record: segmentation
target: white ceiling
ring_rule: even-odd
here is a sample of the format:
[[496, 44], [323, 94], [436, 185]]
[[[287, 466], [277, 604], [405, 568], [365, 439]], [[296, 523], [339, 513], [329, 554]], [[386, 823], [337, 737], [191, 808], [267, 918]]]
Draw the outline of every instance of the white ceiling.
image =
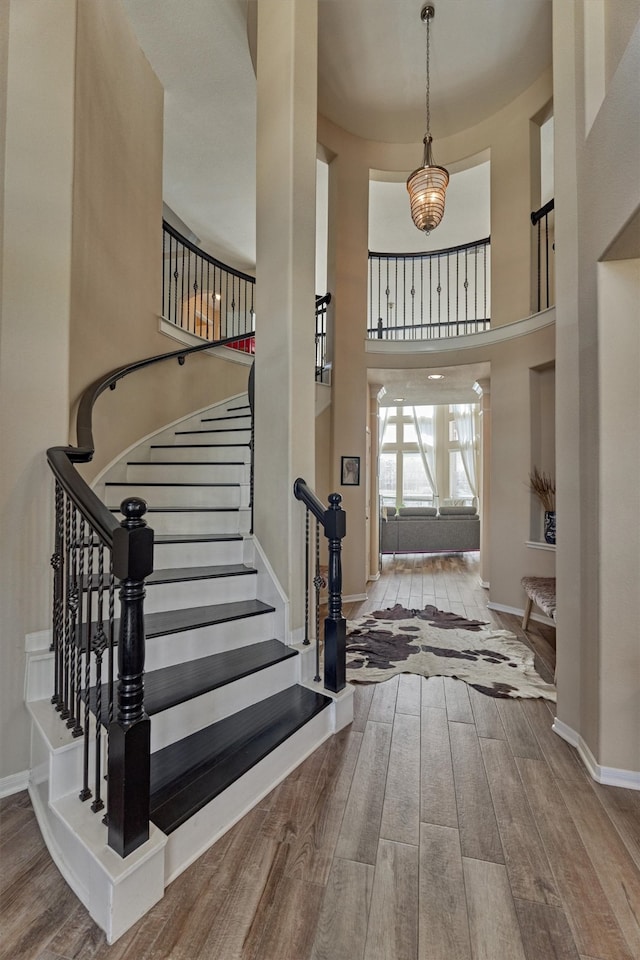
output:
[[[374, 387], [383, 385], [386, 392], [381, 400], [381, 406], [395, 406], [401, 403], [408, 405], [430, 405], [477, 402], [479, 397], [472, 387], [476, 381], [490, 378], [490, 363], [481, 363], [424, 369], [398, 369], [370, 368], [367, 372], [368, 383]], [[443, 379], [429, 380], [429, 374], [441, 374]]]
[[[164, 133], [164, 201], [208, 251], [233, 266], [253, 272], [255, 260], [256, 83], [247, 34], [247, 0], [122, 0], [139, 42], [165, 90]], [[421, 144], [425, 126], [425, 27], [420, 20], [421, 0], [319, 0], [319, 111], [339, 125], [367, 139]], [[431, 129], [436, 140], [481, 121], [521, 94], [551, 63], [551, 0], [436, 0], [436, 15], [431, 28]], [[469, 402], [474, 399], [473, 381], [488, 374], [488, 364], [444, 369], [444, 381], [428, 381], [426, 371], [370, 370], [369, 383], [386, 383], [388, 396], [402, 396], [410, 402], [435, 403]], [[372, 191], [372, 249], [391, 250], [379, 236], [389, 230], [397, 249], [409, 250], [403, 235], [408, 221], [404, 204], [395, 204], [403, 219], [402, 226], [393, 227], [393, 206], [387, 197], [395, 187], [379, 184], [380, 204]], [[440, 229], [430, 245], [440, 247], [488, 235], [488, 189], [475, 236], [450, 241]], [[456, 230], [454, 183], [447, 213], [451, 229]], [[476, 174], [486, 180], [486, 167]], [[385, 228], [374, 226], [376, 216]]]
[[[165, 90], [164, 200], [212, 254], [241, 269], [253, 270], [255, 262], [255, 78], [247, 37], [247, 0], [122, 0], [139, 42]], [[420, 20], [421, 0], [319, 0], [319, 64], [318, 95], [320, 112], [352, 132], [371, 139], [420, 143], [424, 133], [425, 61], [425, 27]], [[496, 111], [528, 87], [551, 63], [551, 0], [436, 0], [436, 15], [432, 25], [431, 102], [434, 139], [475, 124]]]

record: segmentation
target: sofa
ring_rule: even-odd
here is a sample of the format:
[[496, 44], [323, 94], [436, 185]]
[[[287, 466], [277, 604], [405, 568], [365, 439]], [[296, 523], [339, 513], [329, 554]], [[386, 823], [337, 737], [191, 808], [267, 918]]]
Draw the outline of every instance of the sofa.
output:
[[434, 507], [383, 507], [380, 520], [380, 554], [409, 553], [478, 551], [480, 547], [480, 520], [476, 506], [443, 505], [438, 508]]

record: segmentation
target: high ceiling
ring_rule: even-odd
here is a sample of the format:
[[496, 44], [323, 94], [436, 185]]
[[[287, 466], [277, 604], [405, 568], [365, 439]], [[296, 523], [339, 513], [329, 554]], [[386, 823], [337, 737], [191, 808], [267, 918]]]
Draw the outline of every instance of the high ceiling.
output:
[[[210, 251], [238, 268], [252, 269], [255, 263], [255, 78], [247, 37], [247, 0], [123, 0], [138, 40], [165, 91], [164, 200]], [[425, 122], [425, 28], [420, 19], [421, 0], [319, 0], [319, 66], [318, 91], [320, 112], [352, 132], [371, 139], [421, 143]], [[435, 0], [436, 15], [432, 25], [431, 82], [432, 131], [436, 139], [465, 128], [489, 116], [528, 87], [551, 63], [551, 0]]]
[[[233, 266], [252, 271], [255, 264], [256, 81], [248, 41], [249, 0], [122, 0], [140, 44], [165, 90], [164, 139], [164, 200], [208, 251]], [[319, 0], [319, 111], [340, 126], [366, 139], [420, 144], [425, 128], [425, 77], [426, 29], [420, 20], [421, 0]], [[551, 0], [435, 0], [436, 12], [431, 34], [431, 128], [436, 140], [486, 119], [525, 90], [551, 64]], [[387, 383], [389, 393], [424, 403], [466, 401], [473, 399], [472, 384], [485, 369], [448, 368], [442, 381], [426, 381], [426, 371], [371, 371], [370, 382]]]

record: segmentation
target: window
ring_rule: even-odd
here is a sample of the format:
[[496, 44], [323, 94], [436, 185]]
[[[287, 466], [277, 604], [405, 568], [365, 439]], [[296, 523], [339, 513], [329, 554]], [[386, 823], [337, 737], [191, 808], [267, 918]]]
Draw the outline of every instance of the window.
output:
[[437, 503], [438, 498], [471, 498], [475, 495], [471, 481], [475, 482], [473, 458], [477, 458], [478, 438], [476, 431], [478, 404], [460, 404], [443, 406], [400, 406], [386, 409], [381, 419], [381, 437], [379, 467], [379, 492], [383, 505], [431, 505]]

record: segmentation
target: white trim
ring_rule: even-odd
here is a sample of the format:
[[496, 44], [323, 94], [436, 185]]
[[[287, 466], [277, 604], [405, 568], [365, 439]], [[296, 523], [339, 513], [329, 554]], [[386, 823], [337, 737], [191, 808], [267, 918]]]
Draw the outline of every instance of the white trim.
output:
[[[178, 327], [173, 323], [160, 316], [158, 329], [161, 334], [188, 346], [196, 346], [205, 342], [204, 338]], [[202, 355], [216, 356], [242, 365], [249, 366], [253, 363], [254, 355], [223, 346], [212, 346], [210, 350], [203, 350]], [[254, 336], [254, 333], [247, 333], [246, 338]], [[240, 337], [237, 339], [245, 339]]]
[[590, 749], [581, 736], [569, 726], [555, 717], [552, 726], [554, 732], [577, 750], [591, 777], [597, 782], [605, 785], [621, 787], [629, 789], [640, 790], [640, 771], [634, 771], [623, 769], [603, 766], [598, 764]]
[[45, 630], [30, 633], [25, 636], [25, 652], [49, 651], [52, 641], [52, 631], [50, 628]]
[[427, 340], [399, 340], [365, 339], [365, 353], [378, 354], [412, 354], [416, 353], [433, 354], [471, 349], [500, 343], [531, 334], [555, 324], [555, 306], [536, 314], [480, 333], [446, 338]]
[[483, 589], [490, 589], [490, 583], [491, 582], [480, 579], [478, 581], [480, 585]]
[[0, 779], [0, 798], [2, 798], [21, 792], [27, 789], [29, 785], [30, 771], [26, 770]]
[[342, 602], [344, 603], [349, 602], [364, 601], [368, 599], [367, 594], [355, 594], [353, 595], [347, 595], [342, 597]]
[[370, 573], [367, 578], [367, 582], [374, 582], [380, 579], [381, 574], [380, 571], [378, 571], [374, 573]]
[[[522, 618], [524, 615], [524, 609], [510, 606], [489, 601], [487, 605], [488, 608], [496, 611], [511, 614]], [[536, 613], [532, 613], [529, 619], [551, 626], [557, 626], [556, 622], [543, 614]]]
[[556, 549], [556, 544], [549, 544], [545, 542], [537, 541], [525, 541], [526, 546], [533, 549], [548, 551], [555, 553]]

